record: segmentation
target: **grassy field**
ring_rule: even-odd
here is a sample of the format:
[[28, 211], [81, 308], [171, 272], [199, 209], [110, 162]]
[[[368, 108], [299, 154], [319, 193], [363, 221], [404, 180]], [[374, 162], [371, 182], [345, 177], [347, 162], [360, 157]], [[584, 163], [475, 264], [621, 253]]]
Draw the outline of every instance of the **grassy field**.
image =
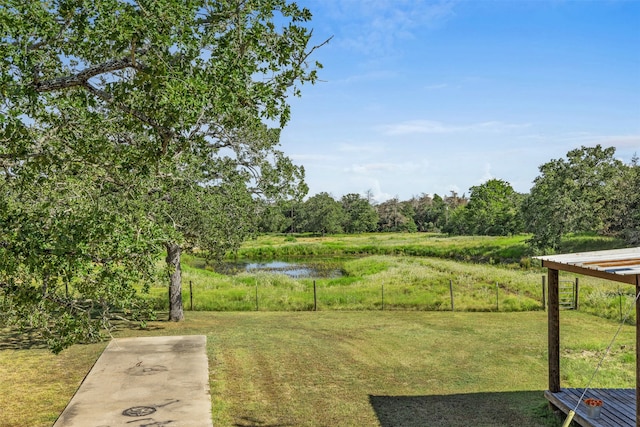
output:
[[[488, 263], [517, 264], [530, 255], [530, 250], [526, 243], [531, 235], [501, 236], [456, 236], [450, 237], [444, 234], [430, 233], [365, 233], [361, 234], [317, 236], [311, 235], [263, 235], [244, 243], [237, 253], [231, 255], [241, 258], [260, 259], [313, 256], [358, 255], [403, 255], [429, 257]], [[586, 234], [568, 235], [563, 238], [559, 253], [619, 248], [626, 246], [622, 240], [613, 238]]]
[[[203, 334], [207, 336], [213, 420], [215, 426], [426, 426], [557, 426], [559, 422], [547, 412], [542, 392], [547, 387], [546, 352], [546, 314], [542, 312], [510, 313], [377, 312], [299, 312], [189, 313], [183, 323], [153, 322], [149, 330], [123, 329], [118, 336]], [[34, 343], [4, 334], [0, 354], [0, 426], [49, 426], [63, 408], [105, 345], [75, 345], [56, 357]], [[615, 331], [616, 323], [579, 312], [562, 313], [562, 387], [584, 387]], [[595, 381], [593, 387], [634, 387], [634, 329], [626, 325]]]
[[[344, 277], [317, 279], [301, 278], [295, 279], [282, 274], [264, 272], [246, 273], [230, 276], [194, 267], [188, 257], [183, 265], [183, 296], [186, 306], [190, 308], [190, 281], [194, 295], [193, 300], [194, 310], [219, 311], [247, 311], [256, 310], [256, 290], [258, 295], [258, 309], [262, 311], [306, 311], [314, 309], [314, 282], [316, 286], [317, 310], [382, 310], [384, 292], [384, 310], [417, 310], [440, 311], [451, 310], [451, 285], [453, 289], [455, 310], [461, 311], [530, 311], [542, 309], [541, 271], [516, 269], [497, 265], [465, 263], [442, 259], [417, 257], [380, 255], [355, 258], [330, 262], [344, 272]], [[167, 309], [166, 287], [163, 283], [152, 289], [158, 309]]]
[[318, 236], [308, 235], [263, 235], [253, 240], [245, 242], [235, 256], [242, 258], [255, 259], [339, 255], [401, 255], [435, 257], [471, 261], [496, 262], [517, 262], [525, 256], [526, 248], [525, 240], [530, 236], [523, 235], [507, 237], [468, 236], [450, 237], [446, 235], [434, 233], [364, 233], [362, 234]]
[[[312, 255], [296, 259], [344, 272], [344, 277], [312, 279], [304, 278], [296, 279], [280, 274], [265, 272], [231, 275], [220, 274], [210, 267], [204, 268], [204, 260], [185, 255], [183, 262], [183, 296], [187, 309], [191, 308], [190, 283], [193, 290], [193, 310], [213, 311], [308, 311], [314, 309], [314, 285], [318, 310], [396, 310], [451, 311], [451, 290], [453, 290], [454, 311], [531, 311], [542, 310], [543, 293], [542, 281], [547, 272], [526, 258], [517, 263], [499, 263], [460, 261], [454, 259], [403, 255], [366, 255], [346, 257], [341, 252], [334, 259]], [[610, 319], [620, 320], [633, 300], [633, 287], [593, 278], [561, 273], [561, 280], [565, 286], [579, 278], [580, 287], [580, 310]], [[369, 237], [385, 238], [389, 248], [395, 248], [407, 244], [407, 239], [423, 239], [424, 243], [435, 239], [452, 250], [452, 245], [471, 246], [478, 242], [484, 242], [482, 247], [506, 245], [513, 246], [513, 238], [480, 238], [472, 237], [448, 239], [423, 235], [395, 233], [388, 235], [374, 235]], [[597, 247], [614, 247], [620, 244], [616, 240], [582, 236], [566, 240], [573, 248], [590, 249]], [[167, 284], [160, 283], [151, 290], [156, 309], [167, 310]], [[284, 236], [266, 237], [246, 244], [251, 248], [289, 245]], [[360, 247], [358, 242], [368, 237], [362, 236], [325, 237], [329, 243], [337, 238], [346, 247]], [[635, 322], [634, 311], [628, 321]]]

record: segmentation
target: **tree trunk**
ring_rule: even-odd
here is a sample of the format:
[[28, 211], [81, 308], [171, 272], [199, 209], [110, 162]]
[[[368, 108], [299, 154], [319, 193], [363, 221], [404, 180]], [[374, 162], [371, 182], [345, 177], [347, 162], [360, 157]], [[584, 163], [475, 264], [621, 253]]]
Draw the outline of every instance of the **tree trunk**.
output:
[[181, 250], [178, 244], [170, 242], [166, 244], [167, 254], [166, 260], [169, 270], [169, 277], [170, 281], [169, 288], [169, 321], [182, 321], [184, 318], [181, 289], [181, 273], [180, 260]]

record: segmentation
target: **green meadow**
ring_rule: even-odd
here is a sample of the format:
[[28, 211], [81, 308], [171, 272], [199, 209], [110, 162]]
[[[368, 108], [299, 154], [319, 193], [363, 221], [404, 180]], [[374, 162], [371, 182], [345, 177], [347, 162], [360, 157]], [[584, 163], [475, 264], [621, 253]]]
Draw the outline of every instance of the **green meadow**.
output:
[[[341, 271], [342, 276], [326, 278], [296, 278], [270, 271], [246, 272], [230, 275], [219, 273], [215, 264], [207, 265], [204, 259], [187, 255], [183, 256], [183, 298], [186, 310], [205, 311], [285, 311], [336, 310], [398, 310], [486, 312], [491, 311], [515, 312], [544, 310], [543, 282], [546, 272], [537, 261], [527, 255], [526, 236], [498, 237], [454, 237], [425, 233], [376, 233], [359, 235], [317, 236], [263, 236], [245, 243], [234, 256], [239, 259], [272, 259], [297, 261], [320, 269]], [[598, 279], [561, 273], [562, 286], [570, 286], [578, 278], [579, 307], [581, 311], [616, 320], [623, 318], [633, 298], [633, 288]], [[595, 250], [622, 247], [622, 241], [588, 235], [579, 235], [566, 238], [563, 251]], [[151, 291], [151, 297], [157, 310], [167, 310], [167, 292], [165, 283], [158, 283]], [[628, 321], [636, 319], [633, 312]]]

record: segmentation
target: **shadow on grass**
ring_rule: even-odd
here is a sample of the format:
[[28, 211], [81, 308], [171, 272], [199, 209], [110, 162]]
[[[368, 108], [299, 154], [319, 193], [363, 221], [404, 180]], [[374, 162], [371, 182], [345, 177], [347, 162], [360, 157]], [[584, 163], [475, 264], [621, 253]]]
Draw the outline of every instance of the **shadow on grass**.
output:
[[[20, 350], [47, 349], [48, 347], [46, 340], [40, 336], [38, 332], [34, 331], [15, 329], [7, 327], [5, 328], [0, 328], [0, 351], [5, 350]], [[161, 322], [156, 321], [143, 327], [137, 322], [132, 322], [118, 321], [113, 323], [117, 331], [129, 330], [130, 331], [155, 331], [164, 330], [166, 327], [156, 324]], [[107, 341], [111, 338], [105, 335], [104, 340]]]
[[17, 330], [8, 328], [0, 328], [0, 351], [5, 350], [19, 350], [42, 349], [47, 348], [47, 342], [34, 332]]
[[542, 391], [523, 391], [521, 392], [507, 392], [420, 396], [369, 396], [370, 403], [373, 408], [382, 427], [421, 427], [425, 426], [434, 427], [458, 427], [462, 426], [485, 427], [509, 426], [530, 427], [560, 426], [560, 420], [549, 410]]

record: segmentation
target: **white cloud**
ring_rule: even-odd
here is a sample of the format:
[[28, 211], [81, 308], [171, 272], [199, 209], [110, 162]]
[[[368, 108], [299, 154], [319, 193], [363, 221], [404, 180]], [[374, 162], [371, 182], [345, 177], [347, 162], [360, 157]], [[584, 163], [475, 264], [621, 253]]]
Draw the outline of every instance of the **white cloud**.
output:
[[486, 163], [484, 169], [484, 175], [482, 176], [478, 182], [478, 184], [482, 184], [494, 178], [491, 172], [491, 165], [490, 163]]
[[377, 203], [381, 203], [394, 197], [394, 196], [382, 190], [380, 180], [373, 178], [365, 177], [361, 177], [354, 181], [361, 189], [360, 193], [363, 197], [367, 191], [370, 191], [373, 197], [373, 200]]
[[412, 121], [407, 121], [395, 124], [387, 125], [382, 128], [387, 135], [401, 135], [421, 133], [446, 133], [458, 130], [454, 127], [448, 127], [441, 123], [440, 122], [424, 120], [414, 120]]
[[531, 124], [513, 124], [496, 121], [490, 121], [466, 125], [448, 125], [441, 122], [428, 120], [412, 120], [384, 126], [381, 128], [385, 134], [390, 135], [425, 134], [433, 134], [469, 132], [486, 132], [501, 133], [526, 128]]
[[353, 0], [349, 1], [341, 0], [323, 0], [322, 4], [326, 7], [334, 20], [344, 24], [334, 29], [339, 31], [335, 41], [349, 49], [372, 55], [387, 52], [391, 53], [398, 39], [412, 38], [414, 31], [425, 28], [437, 28], [454, 15], [454, 7], [456, 2], [449, 0], [434, 1], [412, 0]]
[[395, 164], [389, 163], [373, 163], [369, 164], [354, 164], [347, 168], [345, 168], [345, 172], [350, 172], [358, 174], [367, 174], [380, 171], [391, 172], [398, 170], [399, 166]]
[[356, 74], [337, 80], [332, 80], [331, 83], [342, 84], [349, 84], [363, 82], [367, 82], [391, 79], [397, 77], [398, 73], [394, 71], [386, 70], [375, 70], [369, 72], [360, 74]]
[[354, 164], [349, 167], [345, 168], [345, 171], [357, 174], [368, 174], [382, 172], [387, 172], [409, 174], [427, 170], [429, 166], [429, 162], [425, 160], [421, 162], [401, 162], [399, 163], [385, 162], [362, 164]]
[[379, 145], [372, 145], [374, 144], [369, 145], [365, 144], [361, 145], [345, 143], [339, 146], [338, 149], [339, 152], [347, 153], [362, 154], [379, 154], [384, 152], [384, 148]]
[[321, 162], [334, 161], [339, 159], [335, 156], [320, 154], [293, 154], [288, 156], [294, 161], [297, 162]]
[[640, 135], [610, 135], [606, 136], [585, 136], [584, 139], [589, 141], [593, 144], [600, 144], [605, 147], [612, 146], [619, 148], [627, 148], [640, 150]]
[[469, 126], [464, 130], [473, 131], [480, 131], [499, 132], [503, 132], [522, 129], [530, 127], [532, 125], [529, 123], [506, 123], [498, 121], [490, 121], [474, 124]]

